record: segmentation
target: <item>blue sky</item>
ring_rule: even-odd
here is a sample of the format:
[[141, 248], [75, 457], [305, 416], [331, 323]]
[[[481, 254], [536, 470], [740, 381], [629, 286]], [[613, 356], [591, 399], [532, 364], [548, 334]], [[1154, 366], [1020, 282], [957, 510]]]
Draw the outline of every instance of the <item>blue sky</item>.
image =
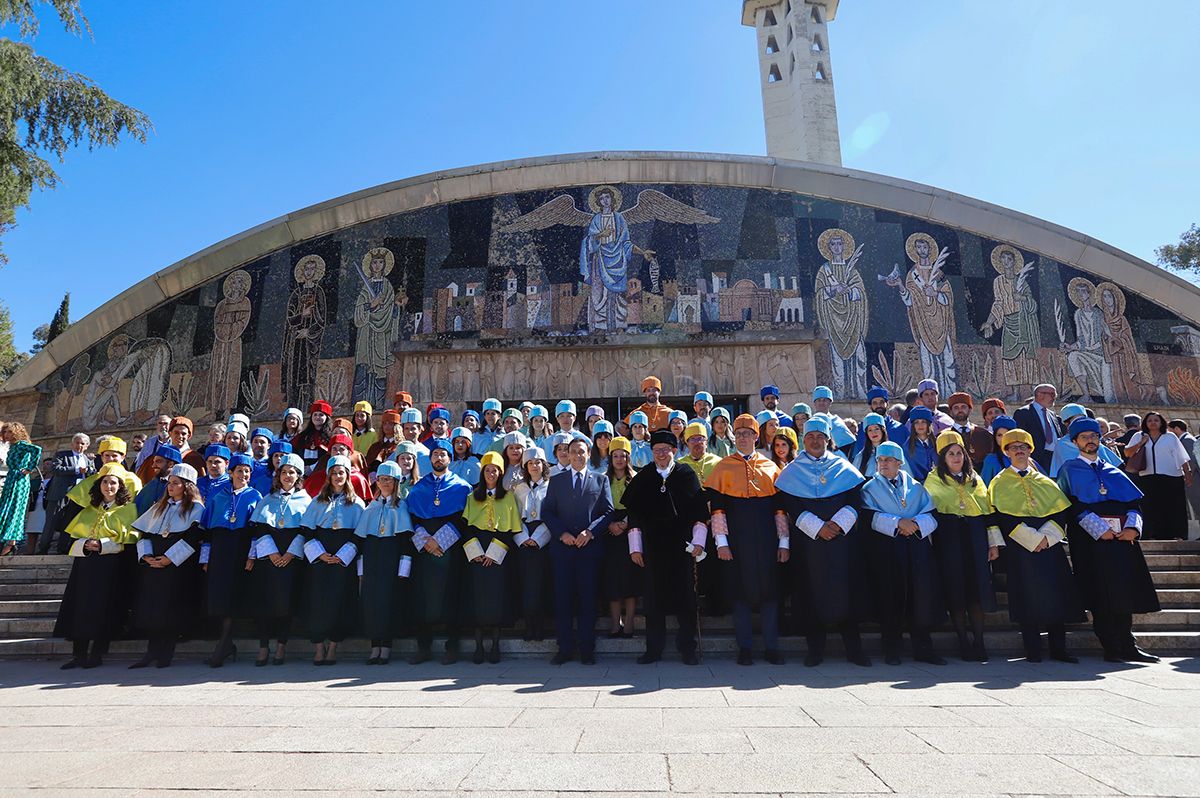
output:
[[[362, 188], [434, 170], [513, 158], [603, 149], [680, 150], [765, 155], [754, 31], [741, 25], [738, 0], [611, 0], [603, 4], [541, 0], [342, 3], [270, 0], [201, 3], [85, 1], [95, 41], [66, 36], [49, 17], [35, 46], [41, 54], [97, 80], [110, 94], [149, 113], [157, 128], [148, 144], [68, 154], [57, 191], [37, 194], [3, 244], [11, 259], [0, 280], [21, 347], [29, 347], [33, 328], [50, 319], [66, 287], [76, 320], [138, 280], [217, 241], [287, 212]], [[845, 165], [938, 186], [1063, 224], [1147, 259], [1200, 218], [1200, 105], [1194, 102], [1200, 59], [1200, 2], [1159, 0], [1154, 3], [963, 0], [843, 0], [830, 34]]]

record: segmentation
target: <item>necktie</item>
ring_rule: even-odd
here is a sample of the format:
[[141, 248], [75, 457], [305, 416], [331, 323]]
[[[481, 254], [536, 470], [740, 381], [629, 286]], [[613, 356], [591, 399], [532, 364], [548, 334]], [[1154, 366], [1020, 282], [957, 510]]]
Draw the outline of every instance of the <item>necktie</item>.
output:
[[893, 488], [898, 488], [898, 479], [896, 478], [892, 478], [889, 480]]
[[1028, 470], [1019, 470], [1018, 473], [1021, 478], [1026, 477]]
[[583, 479], [582, 474], [576, 472], [575, 479], [575, 491], [576, 495], [581, 496], [583, 491]]
[[1052, 443], [1055, 439], [1055, 433], [1050, 421], [1050, 415], [1048, 409], [1042, 409], [1042, 416], [1044, 427], [1044, 435], [1046, 443]]

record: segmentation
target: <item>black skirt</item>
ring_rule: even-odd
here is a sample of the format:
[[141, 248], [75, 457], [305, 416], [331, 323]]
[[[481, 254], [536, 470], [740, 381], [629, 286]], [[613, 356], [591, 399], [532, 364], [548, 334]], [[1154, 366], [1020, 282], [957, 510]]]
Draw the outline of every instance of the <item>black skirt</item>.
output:
[[933, 550], [938, 568], [944, 601], [948, 610], [962, 613], [973, 607], [979, 607], [985, 612], [995, 611], [997, 606], [988, 554], [989, 549], [985, 516], [972, 517], [934, 512], [938, 525], [933, 535]]
[[820, 627], [864, 620], [870, 617], [876, 604], [874, 588], [866, 578], [866, 556], [867, 536], [875, 533], [861, 523], [855, 525], [848, 534], [841, 534], [830, 540], [811, 538], [796, 527], [796, 520], [804, 512], [810, 512], [824, 520], [829, 520], [843, 506], [855, 507], [857, 489], [821, 499], [804, 499], [785, 494], [782, 499], [787, 511], [791, 534], [790, 576], [793, 581], [793, 596], [800, 605], [793, 608], [794, 617], [800, 618], [801, 626]]
[[[539, 546], [522, 546], [516, 548], [516, 552], [510, 552], [510, 557], [515, 555], [519, 581], [521, 614], [528, 620], [542, 619], [549, 613], [550, 577], [551, 564], [547, 549]], [[530, 531], [526, 524], [526, 532]]]
[[[357, 568], [353, 560], [342, 565], [328, 564], [318, 559], [311, 563], [309, 569], [309, 610], [308, 627], [311, 642], [318, 643], [327, 639], [334, 642], [341, 642], [353, 629], [358, 613], [358, 583]], [[308, 531], [308, 540], [318, 540], [328, 554], [336, 554], [341, 547], [348, 542], [360, 544], [352, 529], [318, 529]]]
[[248, 528], [234, 529], [215, 527], [207, 531], [211, 546], [207, 568], [207, 610], [209, 616], [220, 618], [238, 616], [244, 613], [249, 577], [245, 568], [250, 549], [250, 534]]
[[603, 550], [601, 577], [601, 593], [604, 601], [618, 601], [639, 596], [642, 592], [640, 569], [632, 563], [629, 553], [628, 534], [612, 535], [605, 529], [596, 532], [602, 538]]
[[128, 559], [123, 552], [104, 555], [96, 553], [74, 558], [71, 571], [60, 606], [53, 633], [57, 637], [73, 641], [92, 640], [111, 640], [119, 637], [124, 626], [127, 589], [121, 582], [128, 569]]
[[411, 554], [410, 536], [406, 534], [401, 536], [380, 537], [370, 536], [358, 539], [361, 550], [363, 573], [361, 588], [361, 600], [364, 635], [371, 640], [392, 639], [399, 636], [402, 626], [405, 588], [409, 579], [398, 576], [399, 566], [402, 556]]
[[1137, 483], [1145, 495], [1141, 503], [1143, 518], [1143, 531], [1146, 539], [1167, 540], [1187, 538], [1188, 532], [1186, 491], [1184, 478], [1162, 475], [1146, 475], [1139, 478]]
[[139, 559], [137, 567], [137, 594], [132, 619], [133, 627], [139, 634], [149, 637], [176, 636], [194, 622], [197, 605], [196, 573], [199, 569], [200, 530], [188, 530], [183, 532], [169, 535], [148, 535], [142, 539], [151, 544], [152, 556], [159, 557], [182, 540], [194, 549], [195, 553], [178, 566], [172, 564], [162, 568], [153, 568]]
[[1070, 567], [1064, 545], [1058, 544], [1040, 552], [1031, 552], [1006, 536], [1018, 523], [1023, 522], [1035, 529], [1046, 523], [1046, 518], [1020, 518], [999, 514], [995, 518], [1007, 541], [1002, 550], [1007, 574], [1008, 613], [1011, 621], [1020, 625], [1041, 626], [1052, 624], [1083, 622], [1084, 615], [1073, 573]]
[[[297, 603], [304, 556], [295, 556], [287, 566], [274, 566], [268, 558], [256, 561], [250, 577], [252, 599], [250, 613], [256, 620], [264, 621], [288, 618], [294, 614]], [[259, 524], [252, 527], [251, 533], [255, 538], [270, 535], [280, 555], [285, 554], [298, 533], [303, 536], [304, 530], [297, 528], [284, 528], [278, 529]]]
[[513, 585], [517, 571], [514, 558], [512, 535], [500, 533], [491, 533], [475, 527], [467, 527], [464, 537], [467, 541], [475, 537], [485, 552], [495, 538], [508, 547], [508, 552], [501, 563], [485, 567], [481, 564], [468, 562], [466, 566], [470, 586], [471, 604], [470, 619], [475, 625], [492, 627], [510, 625], [513, 619], [512, 603]]

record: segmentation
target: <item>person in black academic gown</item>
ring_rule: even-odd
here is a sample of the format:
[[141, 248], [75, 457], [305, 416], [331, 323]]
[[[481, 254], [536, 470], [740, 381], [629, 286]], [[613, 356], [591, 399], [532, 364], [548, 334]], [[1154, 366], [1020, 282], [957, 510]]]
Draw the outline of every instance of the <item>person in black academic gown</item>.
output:
[[638, 660], [638, 664], [650, 664], [661, 659], [665, 643], [667, 613], [675, 614], [678, 625], [676, 645], [685, 665], [698, 665], [698, 609], [696, 589], [696, 561], [704, 552], [707, 536], [707, 500], [695, 470], [675, 463], [676, 442], [670, 431], [660, 430], [651, 435], [652, 464], [634, 476], [625, 490], [623, 502], [629, 513], [628, 546], [632, 563], [645, 569], [643, 593], [646, 622], [646, 651]]
[[206, 532], [206, 542], [202, 544], [200, 562], [207, 575], [207, 608], [209, 616], [221, 619], [220, 638], [208, 662], [211, 667], [221, 667], [226, 659], [237, 655], [233, 640], [233, 618], [241, 612], [254, 553], [251, 549], [248, 522], [261, 495], [248, 485], [253, 465], [249, 455], [237, 454], [230, 457], [228, 480], [209, 496], [201, 523]]
[[359, 559], [361, 575], [361, 598], [364, 634], [370, 639], [371, 650], [367, 665], [385, 665], [390, 663], [392, 642], [401, 626], [401, 611], [407, 603], [407, 587], [413, 561], [411, 539], [413, 528], [405, 500], [398, 495], [402, 470], [400, 464], [390, 460], [379, 463], [376, 473], [377, 498], [370, 503], [360, 517], [355, 533], [362, 546], [362, 554]]
[[452, 453], [450, 440], [440, 439], [430, 441], [430, 472], [421, 477], [408, 493], [406, 500], [414, 529], [412, 542], [415, 552], [412, 572], [414, 600], [414, 619], [417, 629], [417, 651], [409, 661], [414, 665], [430, 660], [434, 625], [444, 624], [448, 633], [442, 663], [451, 664], [458, 661], [463, 598], [460, 594], [464, 582], [465, 560], [462, 554], [463, 509], [473, 486], [448, 470]]
[[[465, 525], [463, 553], [467, 561], [467, 579], [472, 600], [470, 614], [475, 626], [476, 647], [473, 658], [476, 665], [486, 661], [494, 664], [500, 661], [500, 628], [511, 623], [516, 567], [507, 557], [514, 544], [514, 535], [522, 530], [521, 517], [514, 494], [503, 488], [505, 459], [499, 452], [489, 451], [481, 457], [481, 475], [466, 503], [463, 515]], [[483, 642], [485, 633], [491, 636], [490, 649], [485, 653]]]
[[803, 450], [779, 474], [775, 486], [780, 493], [791, 526], [799, 529], [797, 553], [801, 566], [791, 572], [792, 578], [801, 580], [802, 620], [808, 626], [806, 666], [817, 666], [824, 660], [827, 627], [834, 626], [840, 629], [847, 660], [859, 666], [870, 666], [871, 660], [863, 653], [858, 623], [869, 614], [869, 594], [865, 578], [865, 536], [858, 523], [863, 477], [847, 460], [831, 452], [831, 426], [824, 416], [818, 415], [805, 422], [803, 429]]
[[[163, 495], [135, 521], [133, 526], [141, 533], [136, 547], [139, 561], [137, 597], [133, 615], [133, 627], [149, 637], [146, 654], [132, 665], [130, 669], [143, 668], [153, 663], [161, 669], [171, 663], [177, 638], [191, 619], [198, 557], [194, 556], [200, 545], [200, 523], [204, 510], [196, 484], [197, 473], [191, 465], [177, 464], [171, 469]], [[163, 450], [172, 447], [161, 445], [155, 457], [161, 456]]]
[[1125, 472], [1099, 459], [1100, 427], [1097, 421], [1080, 415], [1071, 424], [1067, 433], [1079, 449], [1079, 456], [1065, 463], [1059, 471], [1058, 485], [1072, 502], [1067, 532], [1076, 579], [1086, 607], [1092, 612], [1093, 629], [1103, 648], [1106, 661], [1155, 663], [1159, 658], [1140, 649], [1131, 631], [1133, 614], [1157, 612], [1160, 607], [1153, 581], [1138, 541], [1142, 529], [1141, 501], [1144, 495]]

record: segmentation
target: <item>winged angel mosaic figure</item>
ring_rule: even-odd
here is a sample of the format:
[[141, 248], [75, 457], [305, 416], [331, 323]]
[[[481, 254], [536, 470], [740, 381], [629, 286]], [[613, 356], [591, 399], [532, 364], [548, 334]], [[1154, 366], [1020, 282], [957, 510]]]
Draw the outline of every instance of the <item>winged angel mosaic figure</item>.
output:
[[631, 259], [636, 253], [656, 268], [655, 251], [634, 246], [629, 235], [629, 226], [655, 221], [677, 224], [712, 224], [721, 220], [697, 208], [676, 200], [657, 190], [645, 189], [638, 193], [636, 205], [621, 212], [622, 194], [616, 186], [604, 185], [593, 188], [588, 197], [589, 212], [578, 210], [572, 195], [560, 195], [502, 228], [501, 232], [527, 232], [561, 225], [588, 228], [580, 246], [579, 266], [582, 280], [591, 287], [588, 309], [588, 326], [593, 331], [620, 331], [627, 327], [627, 280]]

